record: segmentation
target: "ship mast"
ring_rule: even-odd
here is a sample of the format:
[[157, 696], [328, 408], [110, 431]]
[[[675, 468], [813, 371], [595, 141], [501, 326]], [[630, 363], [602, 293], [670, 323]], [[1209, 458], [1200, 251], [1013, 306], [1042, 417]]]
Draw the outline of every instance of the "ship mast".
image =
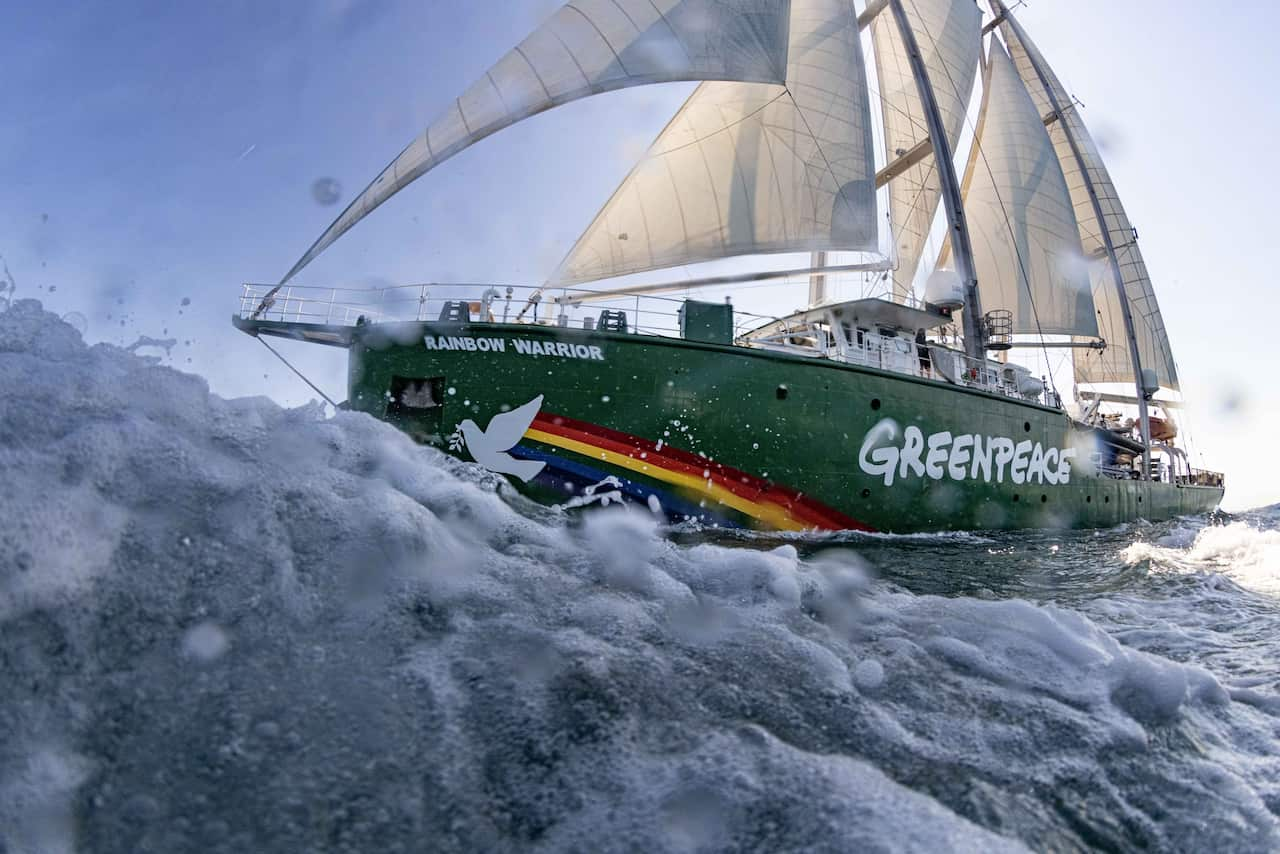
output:
[[963, 318], [966, 354], [971, 358], [984, 361], [986, 352], [982, 313], [972, 247], [963, 208], [961, 185], [954, 167], [953, 156], [946, 134], [926, 65], [920, 53], [913, 29], [900, 0], [888, 0], [887, 4], [894, 16], [919, 94], [941, 184], [941, 194], [948, 222], [950, 239], [957, 269], [963, 283], [965, 295]]
[[[1149, 414], [1141, 360], [1130, 302], [1126, 292], [1118, 255], [1096, 188], [1070, 123], [1065, 121], [1065, 111], [1049, 81], [1040, 56], [1033, 50], [1027, 50], [1026, 56], [1045, 92], [1054, 115], [1060, 119], [1058, 123], [1071, 150], [1090, 200], [1099, 228], [1116, 287], [1133, 367], [1143, 453], [1142, 480], [1149, 480], [1151, 447]], [[990, 0], [998, 21], [1007, 21], [1021, 37], [1021, 27], [1001, 0]], [[1066, 109], [1074, 109], [1074, 105], [1067, 105]]]
[[824, 301], [826, 297], [826, 274], [824, 269], [827, 265], [827, 252], [819, 250], [811, 253], [811, 266], [814, 272], [810, 272], [809, 295], [809, 306], [813, 307]]

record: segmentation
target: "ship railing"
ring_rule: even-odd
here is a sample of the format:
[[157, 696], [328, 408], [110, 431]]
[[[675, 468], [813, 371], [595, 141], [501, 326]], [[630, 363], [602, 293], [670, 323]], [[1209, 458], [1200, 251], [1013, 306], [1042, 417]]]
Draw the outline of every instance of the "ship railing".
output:
[[1099, 464], [1096, 467], [1099, 474], [1114, 479], [1127, 480], [1138, 479], [1140, 473], [1130, 466], [1126, 466], [1111, 464]]
[[[984, 360], [974, 359], [958, 351], [948, 350], [955, 362], [954, 369], [944, 373], [934, 361], [933, 352], [924, 357], [917, 342], [899, 337], [886, 337], [871, 333], [861, 336], [859, 340], [840, 346], [823, 326], [804, 321], [793, 324], [786, 321], [777, 321], [767, 335], [753, 334], [749, 340], [751, 345], [775, 351], [815, 357], [824, 357], [850, 364], [862, 366], [984, 390], [1020, 400], [1028, 400], [1015, 383], [1006, 380], [1001, 369]], [[1039, 397], [1043, 405], [1063, 409], [1060, 397], [1046, 388]]]
[[239, 316], [244, 319], [323, 325], [354, 326], [358, 321], [377, 322], [414, 319], [423, 311], [426, 285], [409, 285], [378, 289], [292, 285], [244, 284], [239, 302]]
[[[959, 368], [957, 383], [972, 388], [977, 388], [1021, 400], [1028, 400], [1015, 383], [1006, 379], [1001, 368], [992, 366], [989, 361], [972, 357], [956, 352], [952, 352]], [[1036, 397], [1039, 403], [1055, 408], [1063, 408], [1061, 398], [1050, 389], [1046, 388]]]
[[1214, 471], [1191, 468], [1189, 474], [1177, 476], [1176, 482], [1182, 485], [1207, 486], [1220, 488], [1224, 486], [1225, 479], [1223, 473]]
[[[432, 321], [461, 316], [469, 321], [595, 329], [606, 311], [615, 327], [632, 333], [680, 338], [679, 310], [684, 298], [634, 293], [604, 293], [588, 289], [504, 285], [427, 283], [375, 288], [306, 286], [244, 283], [238, 310], [240, 318], [291, 323], [346, 326], [411, 321]], [[734, 307], [734, 341], [748, 331], [778, 318], [744, 311]], [[619, 311], [626, 324], [618, 323]]]

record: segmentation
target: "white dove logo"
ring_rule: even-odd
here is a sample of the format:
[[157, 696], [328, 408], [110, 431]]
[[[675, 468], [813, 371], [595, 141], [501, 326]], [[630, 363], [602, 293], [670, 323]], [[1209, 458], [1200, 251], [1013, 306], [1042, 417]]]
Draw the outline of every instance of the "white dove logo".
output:
[[487, 428], [482, 431], [475, 422], [469, 419], [463, 420], [458, 427], [466, 447], [475, 461], [491, 471], [508, 474], [527, 482], [537, 475], [547, 464], [542, 461], [516, 459], [508, 453], [521, 439], [541, 407], [544, 395], [539, 395], [531, 401], [513, 410], [495, 415], [490, 420]]

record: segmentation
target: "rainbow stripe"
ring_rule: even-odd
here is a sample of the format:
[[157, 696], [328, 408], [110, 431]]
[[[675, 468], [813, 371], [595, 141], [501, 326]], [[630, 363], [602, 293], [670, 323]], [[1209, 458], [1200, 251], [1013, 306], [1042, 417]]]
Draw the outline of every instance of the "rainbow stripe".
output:
[[[528, 439], [673, 487], [676, 496], [660, 495], [664, 503], [686, 504], [709, 499], [753, 520], [757, 527], [788, 531], [811, 530], [874, 530], [865, 525], [793, 490], [739, 470], [660, 443], [559, 415], [540, 412], [524, 435]], [[547, 455], [521, 445], [514, 450], [555, 464]]]

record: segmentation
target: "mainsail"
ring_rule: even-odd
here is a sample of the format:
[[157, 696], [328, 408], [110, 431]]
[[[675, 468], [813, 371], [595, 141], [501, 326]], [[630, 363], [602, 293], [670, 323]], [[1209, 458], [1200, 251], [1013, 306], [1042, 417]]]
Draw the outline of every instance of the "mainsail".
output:
[[574, 0], [563, 7], [459, 97], [349, 205], [283, 278], [287, 281], [360, 220], [408, 184], [472, 144], [531, 115], [586, 96], [627, 87], [668, 81], [726, 80], [781, 84], [786, 74], [791, 0]]
[[[904, 0], [904, 7], [925, 62], [951, 151], [958, 142], [977, 70], [981, 45], [981, 12], [972, 0]], [[903, 42], [891, 14], [879, 14], [871, 25], [889, 169], [897, 159], [909, 158], [929, 136], [920, 95], [910, 67]], [[896, 176], [889, 182], [889, 207], [898, 265], [893, 277], [895, 297], [904, 298], [909, 292], [939, 204], [940, 184], [932, 153]]]
[[870, 109], [856, 16], [849, 0], [792, 0], [786, 80], [780, 85], [738, 82], [702, 82], [579, 239], [550, 280], [556, 284], [569, 284], [742, 255], [823, 250], [873, 251], [878, 247]]
[[1064, 174], [1037, 108], [1007, 53], [992, 40], [979, 122], [964, 181], [964, 203], [968, 220], [984, 310], [1009, 309], [1015, 333], [1075, 335], [1093, 337], [1098, 335], [1088, 267], [1082, 255], [1078, 227]]
[[[1161, 313], [1133, 229], [1096, 146], [1080, 118], [1072, 100], [1015, 18], [1006, 15], [1000, 27], [1018, 72], [1041, 114], [1050, 119], [1049, 130], [1072, 196], [1085, 257], [1093, 260], [1093, 290], [1100, 333], [1111, 344], [1105, 350], [1076, 357], [1076, 380], [1088, 383], [1128, 382], [1135, 377], [1135, 366], [1128, 347], [1121, 300], [1103, 236], [1105, 227], [1115, 251], [1123, 292], [1131, 313], [1141, 367], [1156, 370], [1160, 387], [1178, 389], [1177, 372]], [[1100, 224], [1090, 193], [1090, 184], [1097, 195], [1104, 222]], [[1049, 91], [1062, 109], [1055, 118]]]

